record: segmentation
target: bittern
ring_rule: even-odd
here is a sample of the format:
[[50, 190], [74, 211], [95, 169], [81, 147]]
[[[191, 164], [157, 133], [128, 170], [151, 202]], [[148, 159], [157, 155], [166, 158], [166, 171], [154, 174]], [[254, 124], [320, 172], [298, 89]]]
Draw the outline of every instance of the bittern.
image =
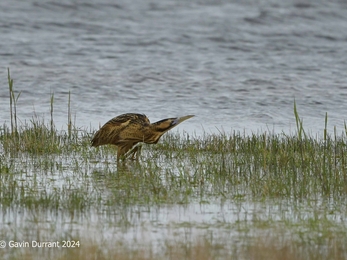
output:
[[138, 158], [141, 147], [135, 145], [141, 142], [149, 144], [156, 144], [162, 135], [182, 122], [194, 116], [195, 115], [189, 115], [181, 117], [164, 119], [154, 123], [151, 123], [145, 114], [127, 113], [118, 116], [110, 120], [101, 127], [95, 134], [91, 142], [92, 147], [96, 147], [107, 144], [111, 144], [118, 147], [117, 156], [117, 161], [126, 157], [129, 150], [134, 160], [136, 152], [136, 158]]

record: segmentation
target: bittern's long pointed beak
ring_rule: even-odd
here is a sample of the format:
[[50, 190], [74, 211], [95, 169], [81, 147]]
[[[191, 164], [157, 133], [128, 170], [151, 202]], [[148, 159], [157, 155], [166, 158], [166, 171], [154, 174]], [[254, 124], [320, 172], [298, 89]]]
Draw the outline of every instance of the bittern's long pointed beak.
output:
[[184, 121], [195, 116], [196, 115], [189, 115], [181, 117], [180, 117], [176, 119], [173, 121], [173, 125], [175, 125], [179, 124]]

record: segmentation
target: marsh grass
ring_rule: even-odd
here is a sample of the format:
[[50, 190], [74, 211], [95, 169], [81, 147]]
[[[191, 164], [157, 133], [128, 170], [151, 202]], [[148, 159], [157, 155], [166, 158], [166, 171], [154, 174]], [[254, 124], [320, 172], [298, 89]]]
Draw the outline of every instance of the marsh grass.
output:
[[[336, 134], [332, 137], [326, 134], [323, 139], [318, 137], [314, 138], [308, 136], [301, 140], [296, 136], [290, 136], [283, 134], [273, 134], [269, 133], [255, 134], [248, 136], [235, 133], [229, 135], [225, 134], [205, 136], [201, 139], [178, 140], [179, 136], [164, 138], [162, 143], [153, 148], [161, 151], [165, 156], [165, 161], [169, 158], [175, 158], [186, 168], [191, 168], [190, 172], [202, 174], [204, 178], [210, 177], [223, 179], [225, 184], [232, 184], [242, 183], [248, 190], [247, 195], [269, 197], [286, 197], [303, 198], [321, 194], [334, 197], [345, 196], [347, 190], [346, 177], [347, 177], [345, 156], [346, 152], [346, 136], [337, 137]], [[179, 141], [172, 145], [172, 139]]]
[[[64, 259], [88, 259], [85, 253], [93, 251], [97, 259], [163, 259], [214, 259], [219, 257], [214, 248], [219, 247], [221, 251], [240, 255], [242, 259], [277, 259], [268, 257], [265, 253], [277, 255], [278, 250], [270, 244], [252, 243], [251, 230], [272, 230], [273, 226], [288, 229], [293, 236], [289, 244], [282, 244], [287, 259], [316, 259], [314, 252], [315, 243], [329, 244], [327, 252], [336, 246], [344, 256], [347, 251], [345, 237], [346, 224], [347, 200], [346, 138], [347, 130], [339, 135], [335, 130], [333, 134], [327, 133], [328, 115], [324, 118], [324, 136], [311, 136], [304, 131], [303, 122], [294, 101], [294, 115], [298, 131], [293, 135], [265, 132], [249, 135], [239, 132], [211, 134], [206, 133], [202, 136], [183, 135], [173, 132], [165, 134], [157, 145], [145, 145], [139, 162], [128, 161], [117, 165], [115, 159], [116, 149], [110, 145], [91, 149], [90, 140], [94, 130], [80, 129], [74, 126], [71, 119], [71, 97], [69, 92], [68, 100], [67, 131], [57, 129], [54, 123], [54, 92], [51, 96], [50, 120], [47, 124], [44, 119], [36, 117], [19, 125], [16, 105], [21, 93], [16, 93], [8, 70], [11, 126], [4, 124], [0, 129], [0, 206], [3, 212], [20, 211], [32, 214], [37, 222], [60, 215], [63, 220], [70, 219], [76, 224], [91, 215], [100, 217], [100, 221], [111, 229], [116, 227], [122, 230], [136, 226], [133, 219], [139, 218], [140, 213], [134, 213], [134, 207], [144, 207], [146, 213], [159, 208], [181, 205], [186, 208], [193, 203], [204, 205], [215, 204], [220, 206], [247, 203], [262, 206], [253, 210], [252, 220], [241, 214], [242, 206], [234, 214], [240, 214], [238, 221], [220, 220], [205, 227], [226, 230], [238, 233], [238, 239], [251, 246], [246, 250], [231, 249], [226, 243], [218, 243], [213, 240], [200, 241], [188, 249], [185, 244], [168, 242], [164, 247], [169, 253], [163, 256], [146, 249], [146, 255], [140, 250], [124, 247], [125, 253], [113, 252], [110, 245], [106, 254], [101, 245], [92, 243], [86, 250], [64, 252]], [[300, 258], [301, 248], [307, 248], [313, 255]], [[255, 257], [256, 250], [263, 250], [264, 254]], [[195, 223], [184, 223], [189, 226], [196, 229]], [[10, 232], [2, 235], [11, 239]], [[275, 217], [270, 213], [275, 207]], [[255, 232], [254, 237], [260, 235]]]
[[[64, 168], [68, 167], [72, 171], [85, 171], [84, 166], [90, 168], [89, 161], [94, 167], [101, 167], [101, 172], [113, 174], [117, 171], [129, 172], [129, 166], [134, 175], [139, 174], [148, 181], [140, 185], [150, 187], [154, 194], [171, 194], [169, 188], [175, 186], [184, 186], [187, 192], [196, 193], [195, 189], [208, 185], [211, 193], [220, 194], [229, 197], [241, 196], [260, 197], [284, 197], [303, 198], [321, 195], [336, 198], [346, 195], [347, 190], [346, 147], [346, 136], [343, 132], [339, 137], [336, 132], [331, 136], [327, 131], [328, 115], [324, 118], [324, 135], [313, 137], [306, 134], [303, 127], [303, 121], [300, 117], [294, 101], [294, 113], [297, 126], [297, 134], [291, 135], [270, 133], [266, 132], [248, 135], [239, 132], [212, 134], [205, 134], [201, 137], [195, 137], [188, 134], [169, 133], [164, 136], [158, 145], [144, 145], [144, 153], [140, 163], [126, 162], [124, 167], [116, 167], [114, 160], [115, 148], [107, 146], [95, 149], [90, 148], [90, 140], [92, 133], [86, 130], [78, 129], [71, 124], [70, 107], [68, 117], [68, 131], [57, 131], [53, 121], [54, 93], [51, 97], [51, 119], [48, 125], [41, 119], [35, 117], [23, 125], [17, 126], [16, 104], [20, 94], [14, 92], [13, 81], [8, 74], [10, 88], [10, 105], [13, 116], [10, 129], [4, 124], [0, 131], [0, 139], [3, 152], [2, 162], [8, 162], [16, 158], [31, 157], [33, 163], [40, 162], [41, 166], [51, 168], [55, 165]], [[9, 171], [12, 167], [7, 163], [0, 163], [1, 167]], [[62, 158], [70, 158], [63, 163], [70, 165], [63, 165]], [[218, 183], [218, 187], [209, 185]], [[71, 102], [69, 93], [69, 107]], [[238, 185], [242, 189], [235, 189]]]

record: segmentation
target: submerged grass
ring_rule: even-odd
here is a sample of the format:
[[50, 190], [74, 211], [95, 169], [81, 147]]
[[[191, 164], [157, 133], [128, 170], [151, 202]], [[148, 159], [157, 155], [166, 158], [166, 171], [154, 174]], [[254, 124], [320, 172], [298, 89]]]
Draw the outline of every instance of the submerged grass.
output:
[[[71, 121], [70, 93], [68, 99], [68, 131], [58, 131], [54, 124], [54, 94], [51, 95], [51, 118], [48, 124], [42, 119], [36, 117], [19, 126], [16, 106], [20, 93], [14, 92], [13, 81], [8, 70], [11, 126], [3, 125], [0, 129], [0, 207], [4, 213], [19, 211], [34, 215], [34, 219], [44, 219], [63, 215], [74, 223], [76, 216], [87, 216], [95, 214], [112, 227], [116, 226], [126, 228], [135, 226], [133, 220], [137, 214], [132, 207], [143, 207], [148, 211], [156, 208], [197, 203], [202, 205], [216, 203], [221, 207], [226, 203], [261, 203], [261, 210], [253, 208], [251, 220], [236, 210], [240, 216], [238, 221], [218, 221], [207, 228], [233, 230], [246, 240], [251, 241], [248, 235], [251, 230], [269, 230], [280, 221], [279, 228], [288, 228], [295, 237], [289, 245], [282, 245], [288, 253], [288, 259], [293, 259], [301, 249], [315, 247], [310, 242], [321, 239], [326, 242], [332, 237], [342, 238], [347, 235], [340, 230], [346, 230], [347, 194], [346, 143], [347, 125], [345, 132], [338, 135], [336, 131], [331, 135], [327, 132], [328, 114], [325, 118], [323, 136], [312, 137], [304, 131], [303, 121], [300, 117], [294, 101], [294, 114], [298, 131], [292, 135], [266, 132], [248, 135], [239, 132], [212, 134], [206, 134], [198, 137], [187, 134], [167, 133], [157, 145], [144, 145], [142, 156], [139, 162], [128, 161], [121, 165], [116, 165], [116, 150], [112, 147], [106, 146], [95, 149], [90, 147], [91, 131], [74, 127]], [[257, 250], [268, 250], [277, 251], [270, 245], [250, 243], [250, 249], [235, 253], [246, 256], [239, 259], [277, 259], [253, 256]], [[186, 255], [178, 258], [185, 259], [202, 259], [193, 254], [204, 248], [213, 251], [216, 244], [209, 241], [196, 244], [193, 249], [183, 249]], [[159, 256], [152, 252], [147, 258], [140, 252], [133, 257], [124, 259], [163, 259], [168, 256], [172, 259], [178, 259], [169, 255]], [[89, 247], [87, 251], [79, 252], [77, 257], [90, 250], [103, 251], [100, 244]], [[96, 259], [106, 259], [115, 258], [101, 252]], [[167, 250], [173, 247], [179, 252], [180, 243], [166, 246]], [[276, 208], [276, 217], [271, 216], [271, 207]], [[338, 246], [345, 255], [347, 250], [346, 246]], [[214, 259], [214, 254], [205, 259]], [[7, 232], [3, 237], [10, 237]], [[13, 218], [7, 219], [11, 223]]]

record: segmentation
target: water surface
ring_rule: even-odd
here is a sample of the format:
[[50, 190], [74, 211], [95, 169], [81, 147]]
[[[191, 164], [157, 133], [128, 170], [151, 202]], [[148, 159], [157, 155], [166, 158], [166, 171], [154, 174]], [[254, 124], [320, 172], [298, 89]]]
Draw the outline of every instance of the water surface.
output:
[[233, 129], [251, 132], [270, 130], [289, 132], [294, 130], [293, 101], [297, 102], [300, 115], [304, 118], [304, 123], [314, 134], [324, 129], [324, 116], [328, 111], [330, 131], [335, 124], [341, 132], [345, 118], [347, 89], [346, 80], [347, 63], [345, 58], [347, 51], [347, 15], [345, 2], [339, 1], [240, 1], [236, 3], [229, 1], [131, 1], [85, 1], [28, 1], [4, 2], [0, 4], [0, 82], [2, 86], [0, 93], [1, 122], [9, 122], [9, 106], [6, 68], [10, 67], [17, 91], [22, 91], [18, 104], [19, 116], [22, 121], [30, 119], [34, 113], [48, 118], [50, 94], [54, 93], [55, 101], [54, 117], [59, 124], [66, 128], [68, 92], [72, 93], [72, 112], [77, 126], [85, 128], [96, 128], [114, 116], [127, 112], [145, 113], [153, 121], [168, 117], [190, 114], [198, 115], [180, 128], [190, 132], [216, 132], [217, 128], [229, 132]]

